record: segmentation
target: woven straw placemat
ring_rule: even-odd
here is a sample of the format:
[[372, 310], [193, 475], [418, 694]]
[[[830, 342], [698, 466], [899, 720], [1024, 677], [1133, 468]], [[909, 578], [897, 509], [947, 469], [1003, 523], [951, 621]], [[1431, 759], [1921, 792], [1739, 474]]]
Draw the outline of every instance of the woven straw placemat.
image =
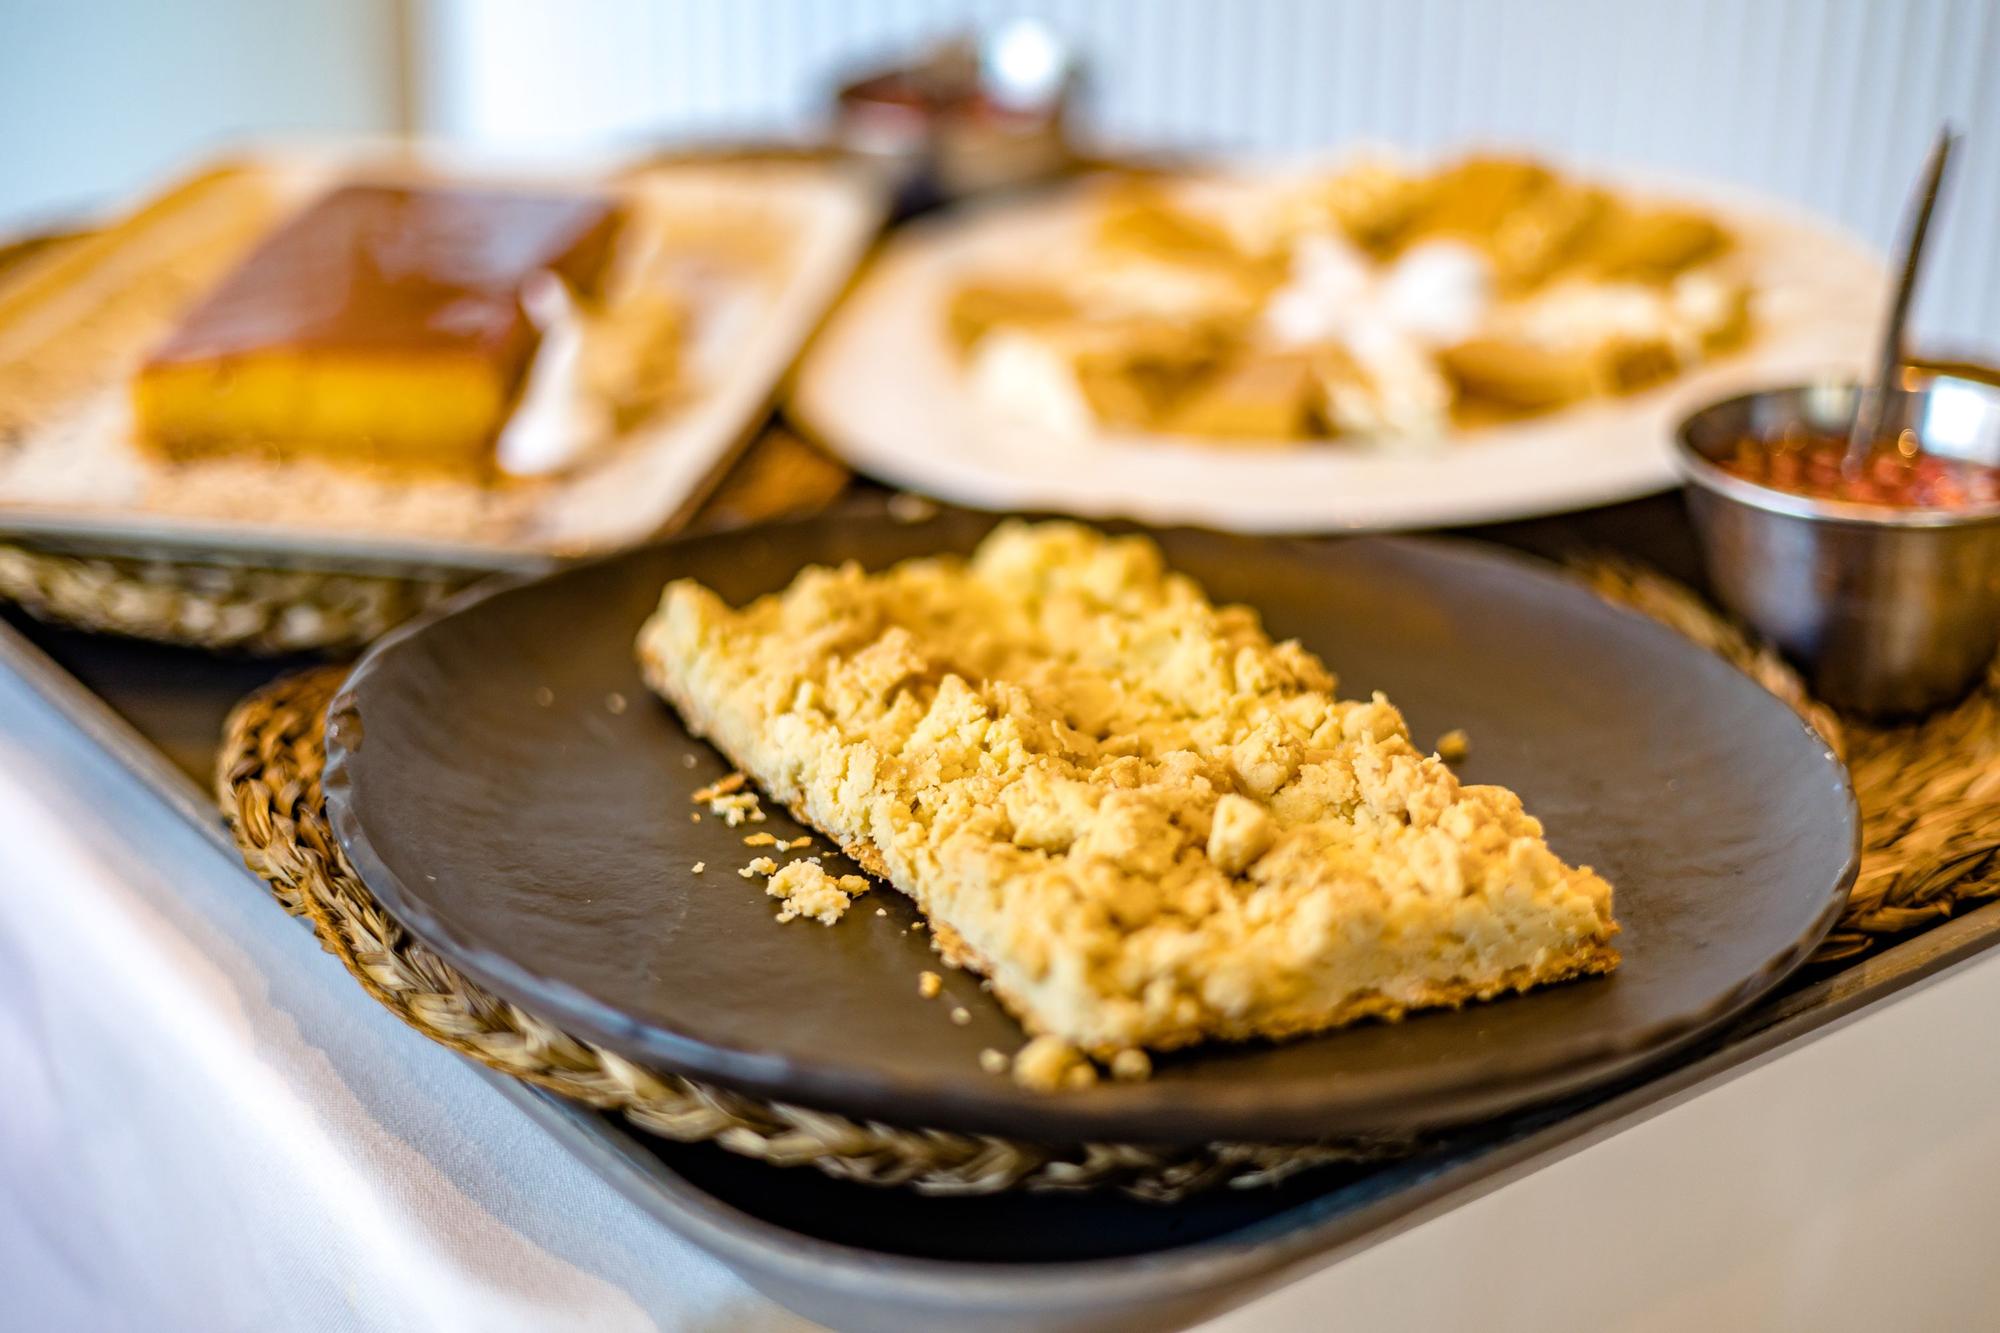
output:
[[1578, 571], [1602, 595], [1635, 608], [1721, 655], [1791, 705], [1845, 760], [1862, 810], [1862, 865], [1845, 912], [1813, 958], [1820, 965], [1855, 958], [1891, 937], [1939, 922], [1966, 905], [2000, 896], [2000, 661], [1995, 662], [1981, 686], [1958, 705], [1909, 726], [1881, 727], [1842, 718], [1809, 696], [1799, 678], [1771, 649], [1757, 645], [1685, 587], [1624, 561], [1594, 561]]
[[373, 900], [338, 847], [327, 824], [320, 785], [325, 707], [345, 676], [345, 668], [330, 666], [290, 674], [249, 698], [230, 715], [218, 761], [218, 795], [244, 858], [290, 912], [309, 918], [320, 940], [379, 1002], [430, 1038], [506, 1073], [623, 1116], [644, 1130], [681, 1142], [705, 1141], [777, 1165], [811, 1164], [835, 1177], [944, 1194], [990, 1193], [1013, 1188], [1044, 1190], [1116, 1185], [1143, 1197], [1167, 1200], [1216, 1183], [1259, 1184], [1318, 1163], [1408, 1152], [1406, 1141], [1304, 1147], [1216, 1144], [1179, 1149], [1097, 1144], [1070, 1146], [1033, 1145], [987, 1136], [897, 1127], [754, 1098], [664, 1072], [648, 1071], [601, 1047], [578, 1039], [484, 990], [408, 934]]
[[[424, 1035], [509, 1075], [622, 1115], [644, 1131], [682, 1142], [703, 1141], [777, 1165], [811, 1165], [835, 1177], [938, 1194], [1115, 1187], [1143, 1198], [1165, 1202], [1219, 1184], [1252, 1188], [1320, 1164], [1404, 1156], [1424, 1145], [1414, 1139], [1298, 1145], [1198, 1144], [1175, 1148], [1115, 1144], [1049, 1145], [869, 1122], [754, 1098], [637, 1065], [564, 1032], [480, 988], [404, 931], [371, 897], [330, 835], [320, 786], [325, 708], [345, 670], [326, 667], [286, 676], [246, 700], [231, 714], [218, 763], [218, 796], [245, 859], [289, 911], [309, 919], [319, 938], [374, 998]], [[1602, 595], [1635, 606], [1724, 656], [1788, 702], [1849, 759], [1864, 814], [1864, 865], [1848, 909], [1813, 961], [1823, 964], [1858, 956], [1887, 937], [1945, 917], [1971, 901], [2000, 893], [2000, 672], [1963, 705], [1915, 726], [1886, 731], [1845, 724], [1807, 696], [1791, 670], [1720, 620], [1686, 589], [1629, 565], [1599, 562], [1578, 571]]]
[[274, 655], [318, 649], [334, 651], [359, 647], [461, 586], [457, 583], [206, 564], [61, 554], [18, 545], [0, 544], [0, 599], [12, 601], [40, 619], [77, 628], [224, 651]]
[[[271, 656], [313, 650], [336, 652], [358, 648], [461, 587], [469, 579], [416, 579], [262, 568], [233, 564], [84, 556], [0, 542], [0, 597], [51, 623], [224, 652]], [[772, 429], [749, 448], [697, 514], [695, 526], [728, 526], [816, 510], [831, 502], [850, 480], [845, 467], [789, 432]]]

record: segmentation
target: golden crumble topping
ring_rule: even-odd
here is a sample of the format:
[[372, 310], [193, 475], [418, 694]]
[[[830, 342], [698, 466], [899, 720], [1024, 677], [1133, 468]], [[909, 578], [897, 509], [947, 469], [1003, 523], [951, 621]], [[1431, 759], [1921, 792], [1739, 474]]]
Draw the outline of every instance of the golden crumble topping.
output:
[[[1609, 884], [1556, 858], [1512, 791], [1461, 783], [1443, 762], [1414, 748], [1400, 713], [1384, 698], [1339, 699], [1327, 668], [1296, 642], [1272, 642], [1248, 607], [1214, 605], [1143, 537], [1111, 538], [1078, 524], [1006, 522], [971, 556], [912, 560], [872, 576], [854, 565], [804, 570], [788, 589], [734, 610], [696, 582], [672, 583], [638, 642], [648, 681], [770, 793], [919, 903], [946, 958], [975, 968], [1028, 1027], [1099, 1055], [1218, 1038], [1279, 1036], [1497, 994], [1616, 966]], [[1037, 1081], [1048, 1056], [1032, 1045], [1013, 1061], [1017, 1077]]]

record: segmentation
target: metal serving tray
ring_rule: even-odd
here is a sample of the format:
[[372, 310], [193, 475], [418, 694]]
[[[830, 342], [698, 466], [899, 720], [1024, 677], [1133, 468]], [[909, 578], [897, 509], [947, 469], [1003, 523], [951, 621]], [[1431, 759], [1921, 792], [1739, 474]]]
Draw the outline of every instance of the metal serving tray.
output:
[[[1104, 1195], [939, 1199], [837, 1182], [810, 1170], [771, 1168], [708, 1146], [676, 1145], [631, 1132], [615, 1119], [494, 1074], [491, 1081], [591, 1169], [661, 1222], [709, 1251], [777, 1301], [823, 1323], [846, 1328], [1092, 1329], [1177, 1326], [1219, 1312], [1478, 1197], [1729, 1078], [1755, 1062], [2000, 941], [2000, 903], [1914, 936], [1843, 970], [1796, 979], [1727, 1032], [1653, 1077], [1497, 1122], [1424, 1156], [1391, 1165], [1315, 1172], [1268, 1191], [1219, 1191], [1167, 1209]], [[208, 790], [215, 745], [225, 713], [245, 693], [298, 662], [219, 659], [200, 653], [55, 629], [0, 610], [0, 666], [16, 674], [219, 846], [233, 850]], [[1656, 565], [1686, 576], [1692, 560], [1677, 499], [1667, 498], [1481, 533], [1536, 551], [1581, 544], [1643, 552]]]

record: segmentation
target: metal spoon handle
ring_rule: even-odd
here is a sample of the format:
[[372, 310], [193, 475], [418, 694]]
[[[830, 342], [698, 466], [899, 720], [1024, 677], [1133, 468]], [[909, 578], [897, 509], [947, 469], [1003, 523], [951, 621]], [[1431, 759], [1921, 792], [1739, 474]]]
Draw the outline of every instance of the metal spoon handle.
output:
[[1904, 358], [1905, 331], [1931, 220], [1940, 194], [1948, 162], [1958, 137], [1948, 125], [1941, 127], [1930, 154], [1912, 210], [1906, 217], [1900, 252], [1900, 270], [1872, 378], [1863, 386], [1851, 427], [1844, 467], [1851, 473], [1863, 466], [1881, 432], [1889, 396]]

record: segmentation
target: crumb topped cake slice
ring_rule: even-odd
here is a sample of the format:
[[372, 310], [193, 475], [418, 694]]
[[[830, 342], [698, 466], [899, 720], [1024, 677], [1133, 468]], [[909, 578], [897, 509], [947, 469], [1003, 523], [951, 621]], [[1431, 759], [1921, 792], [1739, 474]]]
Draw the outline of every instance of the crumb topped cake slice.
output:
[[1094, 1053], [1308, 1032], [1493, 996], [1616, 967], [1611, 886], [1596, 873], [1562, 863], [1511, 790], [1462, 784], [1443, 762], [1414, 748], [1400, 713], [1384, 698], [1341, 700], [1326, 666], [1295, 642], [1273, 643], [1248, 607], [1214, 605], [1144, 537], [1109, 537], [1077, 524], [1006, 522], [969, 557], [918, 558], [872, 575], [854, 565], [804, 570], [788, 589], [734, 609], [694, 581], [673, 582], [637, 640], [647, 681], [760, 786], [919, 904], [945, 956], [990, 977], [994, 992], [1031, 1031], [1060, 1037]]

